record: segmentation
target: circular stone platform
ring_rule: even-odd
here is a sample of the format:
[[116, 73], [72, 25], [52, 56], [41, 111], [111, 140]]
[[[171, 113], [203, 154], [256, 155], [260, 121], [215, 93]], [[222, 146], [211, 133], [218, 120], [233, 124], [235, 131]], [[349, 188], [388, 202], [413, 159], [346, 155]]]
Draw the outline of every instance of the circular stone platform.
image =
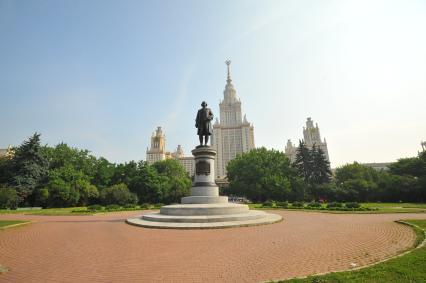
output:
[[150, 228], [188, 229], [207, 229], [218, 228], [237, 227], [258, 225], [275, 223], [282, 220], [282, 216], [259, 211], [250, 211], [247, 205], [228, 203], [219, 203], [215, 204], [187, 204], [163, 206], [159, 213], [149, 213], [137, 218], [129, 218], [126, 222], [133, 225]]
[[130, 218], [125, 221], [129, 224], [148, 228], [181, 229], [205, 229], [235, 227], [269, 224], [283, 220], [281, 216], [260, 211], [250, 211], [248, 206], [243, 204], [228, 203], [228, 196], [219, 196], [219, 189], [215, 182], [215, 160], [216, 152], [211, 146], [198, 146], [192, 152], [195, 163], [195, 172], [193, 185], [191, 189], [191, 195], [186, 197], [181, 198], [181, 204], [162, 206], [159, 213], [149, 213], [137, 218]]

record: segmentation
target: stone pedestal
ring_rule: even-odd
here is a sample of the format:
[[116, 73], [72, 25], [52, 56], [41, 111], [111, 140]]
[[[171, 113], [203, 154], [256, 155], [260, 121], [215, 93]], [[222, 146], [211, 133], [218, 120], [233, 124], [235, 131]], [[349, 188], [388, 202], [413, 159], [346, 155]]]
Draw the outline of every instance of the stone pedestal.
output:
[[180, 205], [167, 205], [162, 207], [159, 213], [152, 213], [146, 214], [141, 217], [127, 219], [127, 223], [138, 226], [152, 228], [196, 229], [220, 228], [248, 226], [274, 223], [283, 220], [281, 216], [260, 211], [250, 211], [247, 205], [242, 204], [228, 203], [228, 197], [224, 196], [219, 196], [219, 189], [215, 182], [215, 160], [216, 152], [211, 146], [198, 146], [192, 151], [195, 161], [196, 170], [190, 196], [182, 198]]
[[212, 147], [208, 146], [199, 146], [195, 149], [191, 151], [193, 155], [195, 160], [195, 172], [194, 181], [193, 185], [191, 189], [191, 196], [182, 198], [181, 203], [184, 204], [201, 204], [224, 203], [228, 203], [228, 197], [224, 196], [219, 196], [219, 189], [215, 182], [215, 161], [216, 151]]

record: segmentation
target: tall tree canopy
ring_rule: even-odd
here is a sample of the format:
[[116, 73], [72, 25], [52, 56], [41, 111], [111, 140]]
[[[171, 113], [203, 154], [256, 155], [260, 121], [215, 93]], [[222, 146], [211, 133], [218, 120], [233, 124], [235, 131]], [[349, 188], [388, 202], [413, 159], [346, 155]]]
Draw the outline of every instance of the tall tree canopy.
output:
[[40, 142], [40, 134], [36, 133], [18, 147], [17, 146], [11, 165], [12, 177], [11, 181], [12, 185], [17, 191], [20, 203], [27, 201], [31, 204], [33, 203], [33, 199], [29, 198], [36, 189], [41, 186], [46, 179], [49, 167], [48, 161], [42, 153]]
[[183, 166], [176, 160], [172, 159], [167, 159], [169, 160], [160, 161], [153, 164], [154, 167], [165, 182], [165, 189], [163, 195], [164, 202], [171, 203], [180, 203], [181, 198], [190, 194], [191, 180], [188, 174], [185, 170]]
[[296, 157], [294, 162], [293, 165], [296, 169], [298, 174], [307, 184], [311, 183], [311, 181], [313, 166], [312, 153], [306, 145], [303, 140], [299, 140], [299, 145], [296, 152]]
[[259, 148], [238, 156], [229, 162], [227, 168], [227, 175], [230, 183], [228, 189], [231, 194], [240, 196], [244, 196], [254, 201], [279, 200], [285, 200], [290, 198], [295, 194], [298, 187], [298, 178], [295, 171], [290, 165], [289, 159], [281, 152], [274, 150], [268, 150], [265, 148]]

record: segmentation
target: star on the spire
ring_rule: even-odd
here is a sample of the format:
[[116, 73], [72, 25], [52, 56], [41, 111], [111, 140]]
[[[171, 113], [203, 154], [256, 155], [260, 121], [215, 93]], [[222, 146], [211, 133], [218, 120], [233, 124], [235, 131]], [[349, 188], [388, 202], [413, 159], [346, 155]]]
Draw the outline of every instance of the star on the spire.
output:
[[229, 59], [225, 61], [225, 63], [227, 66], [227, 82], [229, 83], [231, 82], [230, 73], [230, 67], [229, 67], [231, 63], [231, 59], [230, 61]]

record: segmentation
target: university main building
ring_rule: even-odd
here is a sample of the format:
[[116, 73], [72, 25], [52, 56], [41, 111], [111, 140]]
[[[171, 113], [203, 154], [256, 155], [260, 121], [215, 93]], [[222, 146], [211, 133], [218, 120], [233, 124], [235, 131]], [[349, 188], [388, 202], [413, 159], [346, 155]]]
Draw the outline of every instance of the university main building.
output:
[[[226, 178], [226, 167], [229, 161], [233, 159], [239, 154], [255, 149], [253, 125], [247, 121], [246, 116], [242, 117], [241, 103], [240, 99], [236, 96], [236, 91], [232, 83], [229, 66], [231, 62], [226, 60], [227, 68], [227, 77], [225, 89], [223, 93], [223, 100], [219, 103], [220, 113], [220, 117], [215, 122], [213, 126], [213, 133], [211, 139], [212, 147], [217, 151], [216, 162], [216, 179], [222, 179]], [[180, 145], [175, 152], [166, 152], [165, 136], [162, 131], [161, 127], [158, 127], [151, 137], [151, 146], [146, 153], [146, 161], [150, 164], [170, 158], [177, 159], [191, 176], [194, 174], [194, 161], [193, 157], [185, 157]]]
[[226, 177], [226, 167], [230, 160], [234, 159], [239, 154], [250, 151], [250, 150], [255, 148], [254, 137], [254, 130], [253, 125], [248, 122], [245, 115], [242, 117], [241, 102], [239, 98], [237, 98], [236, 91], [232, 83], [229, 66], [231, 62], [226, 60], [227, 68], [227, 82], [223, 93], [224, 99], [219, 103], [220, 111], [220, 122], [217, 118], [213, 127], [212, 146], [217, 152], [216, 163], [216, 170], [217, 178], [222, 179]]

